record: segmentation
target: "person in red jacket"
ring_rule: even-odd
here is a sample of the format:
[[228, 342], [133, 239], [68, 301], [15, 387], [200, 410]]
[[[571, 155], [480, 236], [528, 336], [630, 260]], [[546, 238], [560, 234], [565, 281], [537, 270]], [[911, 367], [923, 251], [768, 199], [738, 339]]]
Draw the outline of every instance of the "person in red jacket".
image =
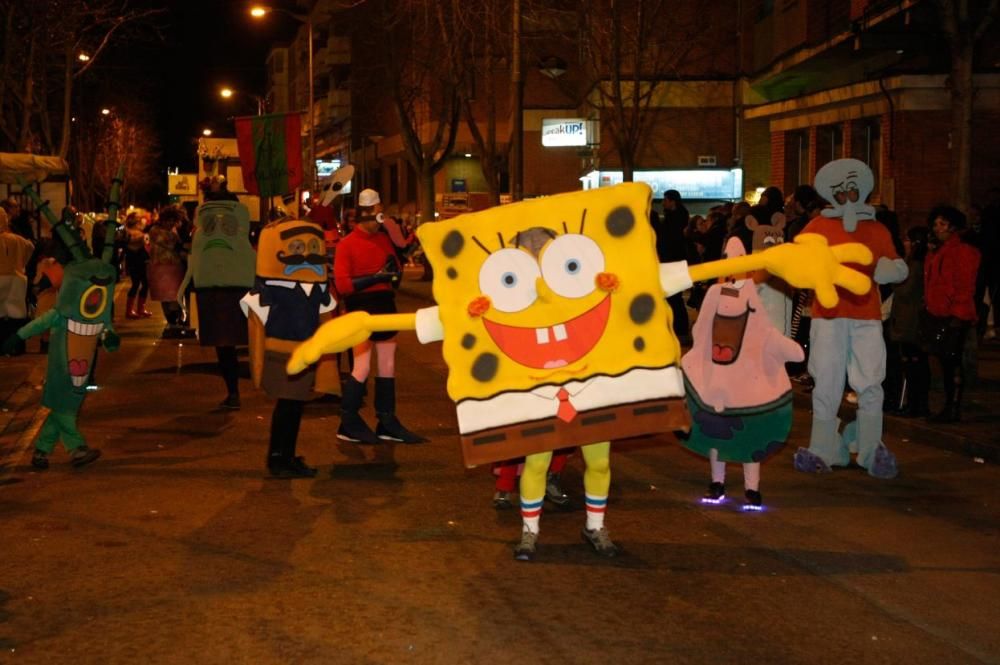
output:
[[[373, 314], [388, 314], [396, 312], [394, 289], [401, 277], [401, 266], [390, 238], [380, 227], [382, 218], [380, 198], [376, 190], [366, 189], [358, 194], [359, 212], [355, 229], [339, 242], [334, 260], [334, 278], [337, 292], [342, 295], [347, 312], [363, 311]], [[395, 373], [394, 363], [396, 347], [395, 332], [375, 332], [370, 338], [353, 349], [354, 365], [343, 389], [341, 423], [336, 434], [339, 439], [360, 443], [377, 443], [381, 440], [420, 444], [424, 439], [405, 428], [396, 416]], [[370, 371], [373, 347], [379, 358], [374, 403], [378, 423], [374, 433], [358, 413]]]
[[977, 322], [977, 311], [974, 298], [981, 253], [976, 248], [962, 241], [960, 233], [966, 226], [966, 216], [954, 207], [942, 206], [932, 213], [932, 232], [939, 246], [928, 255], [924, 265], [925, 307], [931, 319], [931, 354], [938, 356], [942, 368], [945, 397], [945, 404], [942, 410], [929, 419], [936, 422], [957, 422], [960, 418], [960, 409], [964, 380], [962, 360], [965, 340], [970, 329]]

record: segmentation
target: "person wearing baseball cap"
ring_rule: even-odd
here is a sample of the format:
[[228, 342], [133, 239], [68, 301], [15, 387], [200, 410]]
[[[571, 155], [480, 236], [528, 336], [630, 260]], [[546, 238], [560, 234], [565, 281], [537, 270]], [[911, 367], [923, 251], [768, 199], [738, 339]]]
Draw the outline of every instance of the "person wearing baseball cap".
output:
[[[398, 287], [401, 276], [401, 266], [392, 242], [381, 228], [383, 216], [378, 192], [369, 188], [359, 192], [357, 222], [352, 232], [340, 241], [334, 260], [334, 280], [337, 291], [343, 298], [346, 311], [363, 311], [373, 314], [396, 313], [394, 288]], [[406, 429], [396, 416], [395, 371], [396, 332], [377, 332], [353, 349], [354, 365], [343, 389], [341, 423], [336, 436], [342, 440], [370, 444], [386, 441], [421, 444], [425, 439]], [[358, 413], [371, 367], [373, 346], [378, 358], [374, 403], [378, 423], [374, 432]]]

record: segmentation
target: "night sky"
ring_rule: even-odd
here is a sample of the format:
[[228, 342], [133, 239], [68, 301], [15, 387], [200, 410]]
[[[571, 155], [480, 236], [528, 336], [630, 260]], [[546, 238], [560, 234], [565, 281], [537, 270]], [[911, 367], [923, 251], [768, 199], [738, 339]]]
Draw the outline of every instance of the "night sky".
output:
[[248, 8], [251, 3], [244, 0], [172, 0], [166, 3], [170, 12], [159, 20], [163, 39], [127, 44], [127, 58], [132, 61], [125, 79], [133, 79], [137, 90], [153, 107], [161, 143], [163, 167], [180, 167], [182, 171], [194, 171], [196, 163], [196, 141], [205, 127], [211, 128], [215, 136], [234, 136], [232, 116], [253, 114], [257, 111], [254, 99], [239, 95], [224, 101], [217, 92], [224, 85], [263, 96], [265, 89], [265, 57], [273, 43], [290, 41], [297, 27], [294, 19], [280, 14], [270, 14], [261, 21], [249, 17]]

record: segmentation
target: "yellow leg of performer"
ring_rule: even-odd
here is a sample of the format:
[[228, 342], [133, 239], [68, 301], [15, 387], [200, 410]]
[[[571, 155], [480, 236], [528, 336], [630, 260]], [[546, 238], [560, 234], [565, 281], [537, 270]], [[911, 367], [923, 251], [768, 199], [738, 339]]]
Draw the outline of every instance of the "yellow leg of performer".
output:
[[[604, 517], [610, 484], [610, 442], [602, 442], [581, 447], [585, 463], [584, 484], [586, 495], [587, 523], [582, 533], [585, 541], [592, 545], [599, 554], [610, 557], [618, 554], [618, 548], [611, 540], [604, 526]], [[545, 491], [546, 477], [552, 455], [551, 451], [527, 456], [520, 480], [521, 514], [523, 522], [522, 541], [515, 549], [515, 557], [522, 560], [533, 559]]]

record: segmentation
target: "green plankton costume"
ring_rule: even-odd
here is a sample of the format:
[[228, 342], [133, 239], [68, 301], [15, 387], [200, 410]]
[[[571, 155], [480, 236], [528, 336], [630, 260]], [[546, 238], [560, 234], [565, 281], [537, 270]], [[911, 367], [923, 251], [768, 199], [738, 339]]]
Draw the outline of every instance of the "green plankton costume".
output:
[[[41, 403], [51, 410], [42, 426], [36, 442], [32, 465], [40, 469], [48, 468], [48, 456], [60, 438], [70, 455], [74, 466], [84, 466], [100, 457], [100, 450], [88, 448], [77, 427], [77, 415], [86, 395], [86, 389], [99, 342], [109, 351], [117, 351], [120, 341], [112, 326], [112, 304], [117, 273], [111, 263], [117, 226], [118, 202], [122, 173], [121, 168], [111, 187], [106, 240], [101, 258], [94, 257], [72, 223], [74, 212], [66, 208], [60, 221], [33, 189], [22, 184], [22, 188], [52, 225], [52, 229], [67, 246], [73, 258], [65, 267], [63, 280], [54, 309], [17, 330], [16, 337], [22, 340], [50, 331], [47, 374]], [[13, 336], [4, 343], [5, 352], [18, 341]]]

